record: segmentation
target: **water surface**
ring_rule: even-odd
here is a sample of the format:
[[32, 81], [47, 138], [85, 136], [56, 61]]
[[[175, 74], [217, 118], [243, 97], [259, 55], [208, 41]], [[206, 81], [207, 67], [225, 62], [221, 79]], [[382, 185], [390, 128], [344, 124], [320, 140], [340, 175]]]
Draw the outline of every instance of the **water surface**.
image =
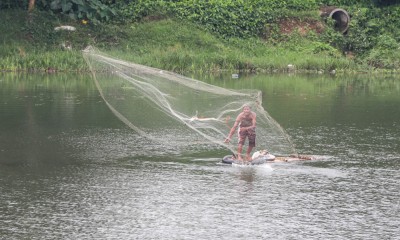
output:
[[398, 76], [330, 76], [326, 75], [300, 76], [275, 75], [241, 76], [235, 80], [229, 76], [195, 77], [216, 85], [235, 89], [254, 88], [263, 90], [263, 106], [287, 131], [300, 153], [322, 156], [318, 160], [292, 163], [279, 163], [254, 167], [233, 167], [220, 164], [220, 157], [227, 153], [222, 149], [207, 148], [184, 152], [158, 145], [136, 134], [117, 119], [103, 102], [89, 76], [60, 74], [54, 75], [26, 74], [1, 74], [0, 81], [0, 239], [269, 239], [398, 239], [399, 231], [400, 135], [400, 80]]

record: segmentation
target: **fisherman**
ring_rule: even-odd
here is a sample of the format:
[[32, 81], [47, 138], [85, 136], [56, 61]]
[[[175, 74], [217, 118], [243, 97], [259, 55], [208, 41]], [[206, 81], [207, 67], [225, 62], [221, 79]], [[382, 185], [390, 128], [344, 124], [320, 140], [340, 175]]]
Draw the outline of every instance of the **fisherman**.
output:
[[239, 127], [238, 134], [239, 140], [237, 152], [237, 160], [243, 160], [241, 155], [243, 146], [245, 143], [247, 137], [248, 141], [248, 147], [246, 153], [246, 160], [251, 161], [252, 159], [250, 154], [255, 145], [256, 134], [255, 130], [256, 124], [256, 113], [251, 111], [250, 106], [244, 105], [241, 113], [237, 117], [233, 126], [230, 131], [228, 136], [224, 142], [229, 143], [233, 134], [236, 130], [237, 127]]

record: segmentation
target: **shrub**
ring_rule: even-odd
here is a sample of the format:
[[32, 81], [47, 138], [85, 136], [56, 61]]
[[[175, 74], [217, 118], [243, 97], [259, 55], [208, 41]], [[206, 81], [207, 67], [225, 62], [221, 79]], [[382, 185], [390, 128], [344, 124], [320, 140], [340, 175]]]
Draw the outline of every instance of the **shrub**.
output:
[[109, 21], [116, 13], [116, 11], [98, 0], [52, 0], [50, 1], [39, 1], [38, 4], [40, 8], [45, 9], [49, 9], [55, 13], [61, 13], [68, 16], [73, 19], [80, 20], [88, 20], [92, 23], [97, 24], [103, 21]]

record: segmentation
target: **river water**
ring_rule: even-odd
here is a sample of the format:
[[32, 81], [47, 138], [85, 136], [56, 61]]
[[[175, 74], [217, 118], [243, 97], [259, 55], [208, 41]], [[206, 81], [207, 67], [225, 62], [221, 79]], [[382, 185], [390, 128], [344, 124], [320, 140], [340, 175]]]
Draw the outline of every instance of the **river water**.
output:
[[267, 75], [243, 76], [233, 80], [230, 76], [196, 76], [196, 78], [220, 86], [233, 89], [250, 88], [263, 90], [263, 106], [289, 134], [299, 153], [321, 156], [317, 160], [287, 163], [276, 163], [252, 167], [236, 167], [220, 164], [220, 157], [226, 153], [220, 149], [211, 149], [189, 154], [149, 154], [163, 150], [150, 141], [140, 137], [116, 118], [103, 102], [90, 77], [85, 75], [53, 74], [0, 74], [0, 239], [400, 239], [400, 144], [400, 76]]

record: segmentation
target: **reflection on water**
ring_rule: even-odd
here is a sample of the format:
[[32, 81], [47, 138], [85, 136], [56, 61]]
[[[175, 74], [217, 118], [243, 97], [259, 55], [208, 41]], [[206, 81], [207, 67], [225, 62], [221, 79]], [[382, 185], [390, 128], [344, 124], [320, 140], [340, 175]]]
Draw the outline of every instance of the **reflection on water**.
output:
[[136, 134], [117, 120], [103, 103], [89, 77], [72, 75], [18, 76], [6, 74], [0, 76], [0, 192], [0, 239], [280, 239], [395, 239], [399, 234], [400, 195], [398, 188], [400, 180], [399, 113], [400, 94], [398, 78], [365, 79], [365, 76], [354, 78], [302, 76], [258, 76], [250, 78], [206, 80], [231, 88], [253, 87], [264, 91], [264, 108], [288, 131], [300, 153], [321, 155], [320, 160], [291, 163], [277, 163], [252, 167], [233, 167], [219, 163], [219, 158], [227, 152], [201, 144], [182, 150], [152, 142]]

